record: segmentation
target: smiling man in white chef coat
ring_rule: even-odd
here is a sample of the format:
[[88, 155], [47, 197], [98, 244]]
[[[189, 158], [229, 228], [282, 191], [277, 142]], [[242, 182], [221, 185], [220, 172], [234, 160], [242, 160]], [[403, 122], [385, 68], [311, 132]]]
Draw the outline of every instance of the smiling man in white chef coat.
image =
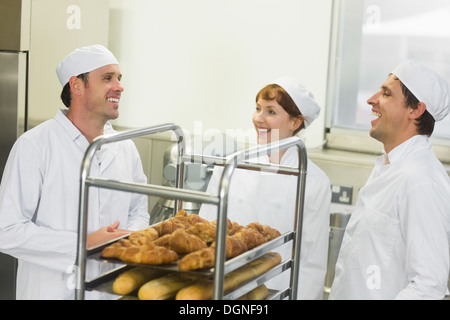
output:
[[366, 184], [360, 191], [357, 203], [346, 230], [336, 267], [336, 274], [329, 299], [442, 299], [446, 294], [449, 271], [450, 208], [450, 179], [442, 164], [438, 161], [431, 149], [429, 138], [433, 131], [435, 121], [439, 121], [446, 117], [450, 109], [449, 86], [443, 78], [428, 68], [416, 62], [409, 60], [396, 67], [381, 86], [381, 90], [372, 96], [368, 101], [376, 118], [372, 123], [370, 135], [384, 144], [385, 154], [379, 157]]
[[[61, 98], [68, 109], [58, 110], [54, 119], [45, 122], [26, 132], [17, 140], [10, 153], [0, 187], [0, 251], [18, 258], [17, 286], [16, 299], [75, 299], [73, 285], [70, 281], [75, 264], [79, 205], [80, 171], [82, 160], [89, 143], [97, 136], [114, 132], [108, 120], [117, 118], [120, 98], [123, 91], [119, 64], [113, 54], [103, 46], [95, 45], [77, 49], [64, 58], [57, 68], [57, 75], [63, 87]], [[122, 235], [130, 231], [146, 228], [149, 220], [146, 196], [91, 187], [89, 206], [87, 243], [89, 247]], [[102, 146], [93, 159], [91, 174], [103, 178], [147, 183], [147, 179], [143, 172], [140, 157], [132, 140]], [[93, 266], [87, 270], [95, 273]]]

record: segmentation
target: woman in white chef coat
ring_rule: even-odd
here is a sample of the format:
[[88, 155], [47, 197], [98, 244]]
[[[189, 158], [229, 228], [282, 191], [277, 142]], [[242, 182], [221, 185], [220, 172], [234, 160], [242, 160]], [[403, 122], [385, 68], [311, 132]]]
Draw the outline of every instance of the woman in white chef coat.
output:
[[[66, 57], [57, 67], [57, 75], [63, 87], [62, 99], [68, 108], [59, 110], [54, 119], [49, 120], [24, 133], [13, 146], [6, 165], [0, 188], [0, 250], [18, 259], [16, 299], [74, 299], [74, 281], [78, 220], [81, 163], [85, 152], [94, 137], [115, 132], [108, 120], [117, 118], [120, 98], [123, 88], [120, 82], [122, 76], [117, 59], [103, 46], [95, 45], [77, 49]], [[89, 205], [87, 245], [91, 246], [109, 240], [126, 233], [146, 227], [149, 219], [146, 196], [91, 187]], [[91, 174], [103, 178], [146, 183], [138, 150], [130, 140], [118, 143], [103, 145], [92, 161]], [[89, 265], [87, 271], [95, 274], [95, 270]]]
[[446, 293], [450, 261], [449, 256], [450, 240], [450, 179], [445, 169], [433, 153], [428, 137], [432, 134], [435, 122], [446, 117], [450, 109], [450, 90], [446, 81], [432, 70], [414, 61], [406, 61], [395, 68], [382, 85], [380, 90], [367, 100], [376, 118], [372, 121], [371, 136], [383, 143], [385, 154], [376, 159], [375, 166], [365, 186], [360, 190], [358, 199], [346, 229], [336, 267], [335, 277], [329, 299], [442, 299]]
[[[279, 230], [282, 234], [294, 229], [295, 202], [297, 187], [297, 177], [241, 169], [237, 169], [231, 178], [227, 214], [229, 219], [243, 225], [255, 222], [268, 225]], [[323, 171], [308, 158], [305, 197], [303, 227], [301, 249], [298, 299], [322, 299], [327, 263], [331, 193], [329, 179]], [[282, 78], [262, 89], [256, 96], [256, 108], [252, 118], [259, 144], [265, 144], [293, 136], [306, 127], [319, 115], [320, 108], [313, 96], [303, 85], [293, 78]], [[278, 153], [259, 157], [257, 161], [261, 163], [271, 163], [298, 168], [298, 154], [296, 146]], [[223, 167], [216, 167], [206, 192], [217, 193]], [[217, 206], [203, 204], [198, 214], [212, 221], [217, 219]], [[268, 287], [281, 289], [289, 286], [288, 273], [283, 273], [282, 280], [278, 277], [268, 282]], [[283, 250], [284, 259], [291, 257], [291, 250]]]

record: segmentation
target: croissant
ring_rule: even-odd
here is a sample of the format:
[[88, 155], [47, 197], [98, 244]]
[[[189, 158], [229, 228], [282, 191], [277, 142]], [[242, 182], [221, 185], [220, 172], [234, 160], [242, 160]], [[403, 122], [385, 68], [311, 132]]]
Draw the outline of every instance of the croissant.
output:
[[183, 209], [179, 210], [175, 215], [175, 217], [185, 217], [187, 216], [187, 212]]
[[233, 235], [241, 229], [244, 227], [240, 225], [236, 222], [231, 222], [231, 226], [228, 227], [228, 233], [229, 235]]
[[156, 246], [162, 246], [167, 248], [173, 250], [178, 253], [187, 253], [195, 251], [206, 248], [206, 243], [199, 238], [194, 235], [188, 233], [182, 229], [176, 229], [173, 233], [164, 235], [158, 239], [153, 242]]
[[143, 245], [132, 245], [130, 241], [122, 241], [123, 239], [107, 247], [102, 250], [101, 256], [107, 258], [115, 258], [126, 262], [148, 264], [156, 265], [169, 263], [178, 260], [178, 254], [174, 251], [163, 247], [159, 247], [151, 243]]
[[266, 242], [268, 242], [267, 241], [263, 235], [254, 229], [250, 228], [241, 228], [240, 230], [235, 233], [232, 237], [232, 238], [237, 239], [241, 241], [246, 245], [249, 250], [254, 248]]
[[197, 223], [204, 222], [208, 222], [207, 220], [202, 218], [196, 214], [187, 214], [185, 210], [179, 210], [173, 218], [166, 220], [162, 221], [153, 227], [158, 233], [160, 237], [161, 236], [171, 233], [178, 229], [186, 229]]
[[254, 222], [247, 225], [247, 228], [251, 228], [256, 230], [263, 235], [266, 240], [268, 241], [273, 239], [281, 235], [281, 234], [278, 230], [266, 225], [262, 225], [256, 222]]
[[146, 245], [138, 246], [134, 245], [126, 249], [121, 255], [120, 260], [124, 261], [125, 262], [137, 263], [141, 263], [141, 259], [142, 253], [143, 252], [147, 250], [151, 250], [154, 249], [154, 245], [150, 244], [151, 245]]
[[[248, 249], [248, 248], [244, 242], [239, 239], [232, 236], [226, 236], [226, 240], [225, 255], [227, 259], [235, 257], [249, 250]], [[217, 242], [213, 242], [210, 246], [215, 248]]]
[[[185, 271], [194, 270], [213, 267], [215, 263], [215, 241], [211, 246], [198, 251], [193, 252], [186, 255], [180, 260], [179, 265], [179, 269]], [[241, 241], [230, 236], [226, 236], [226, 242], [225, 255], [227, 259], [232, 258], [238, 255], [243, 253], [248, 250], [245, 244]]]
[[119, 242], [117, 242], [113, 244], [104, 248], [102, 251], [101, 256], [105, 258], [114, 258], [121, 259], [121, 257], [125, 251], [127, 247], [120, 245]]
[[140, 263], [154, 265], [167, 264], [178, 260], [179, 258], [178, 254], [174, 251], [166, 248], [164, 247], [155, 246], [155, 248], [151, 250], [145, 251], [142, 254]]
[[[232, 222], [231, 220], [227, 219], [227, 233], [228, 235], [232, 235], [240, 229], [243, 227], [236, 222]], [[213, 228], [217, 228], [217, 220], [215, 220], [210, 223], [215, 227]]]
[[187, 227], [189, 227], [197, 223], [204, 222], [209, 222], [209, 221], [205, 219], [200, 217], [198, 214], [193, 214], [195, 213], [187, 214], [186, 210], [181, 210], [177, 212], [177, 213], [173, 218], [168, 220], [174, 220], [178, 221]]
[[212, 242], [216, 239], [216, 228], [213, 224], [208, 221], [200, 221], [186, 229], [187, 234], [188, 233], [196, 236], [202, 240], [207, 243], [211, 243]]
[[121, 259], [121, 257], [126, 249], [132, 246], [132, 244], [130, 240], [126, 239], [121, 239], [116, 242], [106, 247], [102, 250], [101, 256], [107, 258], [114, 258]]
[[146, 244], [158, 238], [159, 234], [157, 230], [151, 227], [148, 227], [148, 228], [131, 233], [128, 237], [131, 243], [137, 245]]
[[203, 218], [202, 218], [197, 214], [196, 214], [193, 213], [186, 216], [187, 218], [188, 223], [192, 225], [199, 223], [209, 223], [209, 221]]
[[201, 250], [190, 253], [184, 256], [179, 262], [178, 266], [180, 270], [187, 271], [213, 267], [215, 262], [215, 248], [208, 247]]

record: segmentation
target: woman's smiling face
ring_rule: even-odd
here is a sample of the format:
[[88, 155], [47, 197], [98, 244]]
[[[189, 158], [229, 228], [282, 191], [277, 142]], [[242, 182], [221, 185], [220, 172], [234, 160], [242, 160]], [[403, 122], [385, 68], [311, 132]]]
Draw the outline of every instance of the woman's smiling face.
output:
[[293, 136], [296, 121], [292, 119], [288, 113], [284, 109], [277, 101], [276, 99], [270, 100], [259, 98], [256, 103], [256, 108], [253, 117], [253, 123], [256, 130], [259, 144], [264, 144], [287, 138]]

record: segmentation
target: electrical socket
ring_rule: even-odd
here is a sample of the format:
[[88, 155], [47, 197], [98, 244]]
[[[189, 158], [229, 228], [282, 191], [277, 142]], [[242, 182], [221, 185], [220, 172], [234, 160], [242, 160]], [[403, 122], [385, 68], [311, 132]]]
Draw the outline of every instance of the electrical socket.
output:
[[332, 195], [331, 203], [347, 204], [351, 204], [352, 203], [352, 199], [353, 187], [344, 186], [336, 185], [331, 185]]

